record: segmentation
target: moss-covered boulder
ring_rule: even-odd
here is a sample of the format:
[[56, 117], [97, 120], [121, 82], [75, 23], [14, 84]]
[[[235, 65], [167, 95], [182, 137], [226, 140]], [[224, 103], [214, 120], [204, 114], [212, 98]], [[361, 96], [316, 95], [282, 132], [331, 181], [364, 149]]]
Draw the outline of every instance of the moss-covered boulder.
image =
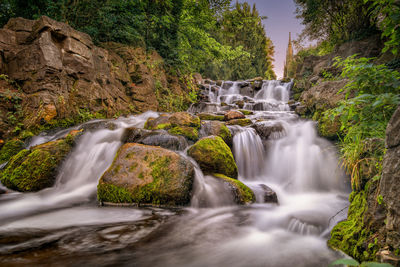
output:
[[230, 131], [226, 126], [224, 123], [217, 121], [209, 121], [205, 122], [202, 122], [202, 125], [200, 131], [200, 137], [204, 137], [212, 135], [218, 136], [222, 138], [228, 146], [232, 146], [232, 135]]
[[4, 170], [0, 175], [0, 179], [3, 185], [13, 190], [24, 192], [33, 192], [41, 190], [45, 188], [53, 186], [57, 175], [57, 170], [61, 163], [66, 157], [72, 149], [75, 140], [79, 133], [80, 132], [73, 132], [64, 138], [39, 145], [29, 149], [24, 149], [10, 159]]
[[190, 161], [186, 159], [174, 152], [158, 147], [132, 143], [127, 143], [120, 148], [110, 168], [104, 174], [99, 181], [97, 194], [99, 202], [122, 203], [134, 203], [139, 205], [144, 204], [173, 206], [180, 205], [187, 205], [190, 201], [192, 188], [194, 177], [194, 168]]
[[246, 118], [247, 119], [237, 119], [231, 120], [226, 122], [226, 125], [232, 125], [247, 126], [252, 124], [252, 121], [251, 120]]
[[224, 116], [222, 115], [217, 115], [206, 113], [201, 113], [197, 115], [199, 116], [198, 117], [202, 120], [211, 120], [222, 121], [224, 120]]
[[8, 161], [11, 157], [15, 155], [24, 148], [24, 142], [21, 141], [17, 139], [15, 139], [7, 142], [1, 147], [0, 154], [0, 164], [2, 164]]
[[245, 204], [249, 204], [254, 203], [256, 199], [253, 191], [239, 180], [228, 177], [222, 174], [213, 174], [213, 176], [219, 179], [223, 180], [224, 183], [229, 186], [230, 189], [233, 194], [235, 203], [242, 205]]
[[228, 146], [221, 137], [217, 136], [210, 136], [201, 139], [192, 146], [188, 151], [188, 155], [192, 157], [199, 165], [202, 170], [206, 173], [220, 173], [233, 178], [237, 178], [238, 174], [237, 166], [234, 160], [233, 154]]
[[178, 113], [167, 114], [163, 114], [156, 118], [149, 118], [146, 122], [144, 128], [147, 129], [154, 130], [159, 129], [163, 129], [167, 130], [171, 134], [184, 136], [189, 140], [195, 141], [198, 140], [198, 130], [200, 127], [200, 119], [199, 117], [186, 112], [176, 112]]

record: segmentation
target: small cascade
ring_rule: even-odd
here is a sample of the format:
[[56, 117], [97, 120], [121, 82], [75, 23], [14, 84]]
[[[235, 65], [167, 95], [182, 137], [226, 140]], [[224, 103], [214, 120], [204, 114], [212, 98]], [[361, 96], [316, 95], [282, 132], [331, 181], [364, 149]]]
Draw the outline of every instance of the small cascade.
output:
[[287, 135], [271, 144], [268, 155], [268, 159], [266, 163], [266, 173], [270, 180], [276, 183], [283, 184], [292, 191], [338, 190], [342, 190], [344, 186], [342, 181], [344, 181], [343, 172], [339, 170], [337, 157], [333, 148], [328, 142], [317, 136], [314, 123], [310, 121], [306, 122], [299, 122], [292, 124], [285, 124], [285, 131]]
[[233, 152], [238, 168], [240, 179], [249, 180], [253, 179], [263, 173], [264, 161], [264, 147], [261, 138], [257, 134], [253, 128], [245, 128], [241, 127], [234, 136], [233, 141]]
[[[77, 145], [62, 166], [56, 179], [56, 184], [52, 187], [35, 193], [17, 194], [13, 200], [3, 203], [0, 207], [0, 223], [9, 219], [42, 212], [63, 207], [67, 207], [92, 201], [96, 201], [95, 197], [97, 189], [98, 180], [104, 172], [111, 164], [117, 151], [122, 144], [121, 139], [123, 135], [125, 128], [144, 124], [148, 117], [159, 116], [155, 113], [149, 112], [136, 117], [131, 117], [127, 119], [123, 118], [115, 122], [118, 128], [114, 130], [102, 129], [86, 132], [78, 141]], [[56, 133], [55, 135], [40, 137], [41, 141], [51, 140], [60, 134]], [[37, 138], [34, 142], [38, 142]]]

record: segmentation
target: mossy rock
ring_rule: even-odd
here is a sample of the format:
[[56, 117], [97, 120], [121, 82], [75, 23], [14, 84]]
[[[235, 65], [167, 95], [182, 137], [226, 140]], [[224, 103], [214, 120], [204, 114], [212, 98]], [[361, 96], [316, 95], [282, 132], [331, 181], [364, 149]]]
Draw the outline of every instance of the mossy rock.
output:
[[201, 120], [209, 120], [224, 121], [224, 116], [222, 115], [217, 115], [206, 113], [202, 113], [198, 114], [198, 115]]
[[232, 191], [234, 195], [234, 199], [236, 203], [241, 205], [254, 203], [256, 199], [253, 191], [239, 180], [228, 177], [222, 174], [213, 174], [213, 176], [224, 181], [224, 183], [228, 184]]
[[340, 135], [340, 131], [341, 125], [340, 121], [339, 116], [335, 117], [333, 121], [330, 119], [322, 115], [318, 117], [318, 113], [315, 113], [313, 117], [314, 120], [314, 116], [318, 122], [317, 126], [319, 135], [328, 139], [333, 140], [337, 140]]
[[231, 120], [227, 122], [226, 121], [226, 125], [237, 125], [241, 126], [245, 127], [243, 126], [248, 126], [252, 124], [252, 121], [251, 120], [246, 118], [247, 119], [237, 119]]
[[194, 177], [194, 167], [189, 161], [178, 154], [163, 148], [132, 143], [127, 143], [120, 148], [110, 168], [104, 174], [99, 181], [97, 193], [99, 202], [120, 203], [134, 203], [140, 205], [146, 204], [172, 206], [185, 205], [190, 202], [192, 188]]
[[351, 203], [349, 209], [347, 219], [338, 223], [332, 230], [330, 239], [328, 240], [328, 244], [331, 248], [338, 249], [361, 262], [364, 261], [372, 261], [376, 260], [376, 252], [380, 249], [375, 239], [375, 238], [379, 237], [375, 231], [371, 231], [364, 221], [368, 207], [367, 200], [367, 188], [363, 191], [357, 192], [352, 192], [349, 198]]
[[197, 141], [199, 138], [199, 134], [197, 129], [192, 127], [182, 126], [177, 126], [173, 128], [168, 130], [168, 131], [170, 134], [183, 136], [190, 140], [195, 141]]
[[156, 130], [161, 129], [165, 129], [167, 130], [176, 127], [191, 127], [196, 129], [200, 128], [200, 119], [199, 117], [186, 112], [175, 112], [177, 113], [167, 114], [162, 114], [157, 118], [149, 118], [146, 122], [144, 126], [145, 129]]
[[252, 111], [242, 109], [238, 110], [243, 113], [245, 115], [252, 115], [255, 113]]
[[234, 159], [232, 152], [228, 146], [221, 137], [217, 136], [210, 136], [201, 139], [192, 146], [188, 151], [188, 155], [192, 157], [199, 165], [202, 170], [206, 173], [220, 173], [233, 178], [237, 178], [238, 174], [237, 166]]
[[22, 150], [16, 155], [11, 158], [4, 170], [0, 175], [0, 179], [3, 185], [13, 190], [24, 192], [35, 192], [54, 185], [57, 174], [57, 170], [63, 159], [64, 160], [71, 150], [77, 135], [75, 133], [68, 135], [64, 138], [39, 145], [34, 147], [29, 150], [26, 149]]
[[212, 135], [218, 136], [222, 138], [228, 146], [232, 146], [232, 135], [230, 131], [227, 126], [223, 123], [219, 121], [210, 121], [206, 122], [202, 122], [202, 126], [200, 132], [201, 137], [204, 137]]
[[2, 164], [10, 160], [10, 158], [17, 154], [20, 151], [24, 148], [24, 142], [21, 141], [17, 139], [13, 140], [11, 140], [5, 143], [2, 147], [0, 151], [0, 164]]

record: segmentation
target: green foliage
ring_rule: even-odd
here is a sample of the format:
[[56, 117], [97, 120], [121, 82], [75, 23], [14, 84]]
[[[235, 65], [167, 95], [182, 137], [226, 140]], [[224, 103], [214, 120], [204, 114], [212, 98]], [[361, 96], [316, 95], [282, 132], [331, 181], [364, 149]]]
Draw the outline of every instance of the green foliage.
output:
[[368, 36], [377, 32], [375, 20], [372, 19], [369, 10], [369, 2], [362, 0], [344, 0], [340, 1], [322, 0], [295, 0], [297, 7], [297, 17], [303, 20], [303, 24], [306, 26], [303, 34], [313, 39], [321, 40], [325, 40], [333, 44], [339, 44], [349, 40], [362, 38]]
[[385, 46], [383, 52], [390, 50], [393, 54], [397, 55], [399, 53], [400, 43], [400, 26], [399, 28], [400, 20], [400, 2], [395, 0], [364, 0], [364, 3], [372, 3], [370, 7], [374, 18], [381, 21], [378, 23], [378, 27], [382, 29], [382, 37], [386, 39]]
[[325, 116], [328, 116], [332, 120], [338, 116], [341, 123], [341, 130], [344, 134], [341, 146], [341, 150], [346, 168], [352, 175], [353, 188], [359, 189], [361, 180], [359, 168], [362, 162], [381, 162], [384, 151], [383, 142], [369, 154], [365, 156], [365, 150], [366, 140], [373, 138], [384, 140], [385, 135], [386, 125], [400, 102], [399, 94], [400, 92], [400, 73], [389, 69], [384, 65], [375, 65], [371, 63], [371, 59], [363, 58], [356, 58], [353, 56], [343, 60], [338, 58], [335, 65], [343, 69], [341, 76], [350, 80], [343, 89], [345, 93], [345, 100], [341, 101], [337, 108], [325, 112]]

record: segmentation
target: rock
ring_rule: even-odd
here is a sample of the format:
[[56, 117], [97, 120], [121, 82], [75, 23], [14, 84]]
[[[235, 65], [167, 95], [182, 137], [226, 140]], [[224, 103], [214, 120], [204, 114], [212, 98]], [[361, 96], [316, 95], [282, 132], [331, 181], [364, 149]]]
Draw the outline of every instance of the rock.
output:
[[221, 87], [223, 88], [221, 89], [227, 90], [231, 87], [233, 86], [233, 82], [228, 81], [224, 81]]
[[202, 120], [213, 120], [222, 121], [224, 120], [224, 116], [220, 115], [216, 115], [207, 113], [199, 113], [201, 114], [197, 114], [201, 121]]
[[386, 129], [386, 143], [388, 148], [384, 157], [382, 170], [382, 174], [380, 182], [380, 193], [382, 196], [387, 211], [386, 216], [386, 223], [385, 228], [387, 245], [393, 248], [400, 248], [400, 231], [399, 227], [400, 223], [400, 203], [399, 201], [400, 189], [397, 185], [400, 180], [400, 144], [398, 128], [400, 124], [400, 108], [399, 106], [393, 115]]
[[241, 81], [237, 82], [237, 84], [240, 88], [249, 87], [250, 85], [250, 83], [246, 81]]
[[324, 110], [336, 107], [338, 102], [344, 99], [345, 95], [345, 92], [338, 93], [340, 89], [341, 89], [347, 84], [348, 80], [337, 80], [333, 81], [328, 81], [322, 82], [312, 87], [308, 90], [303, 92], [300, 99], [302, 104], [310, 111], [318, 110], [324, 111]]
[[137, 143], [152, 146], [159, 146], [163, 148], [171, 150], [180, 151], [184, 150], [188, 145], [188, 144], [185, 138], [181, 136], [177, 136], [169, 134], [166, 130], [161, 130], [151, 131], [147, 130], [133, 127], [126, 130], [126, 138], [125, 143]]
[[166, 114], [161, 114], [158, 118], [154, 119], [155, 118], [149, 118], [146, 122], [144, 128], [153, 130], [156, 129], [163, 129], [167, 130], [171, 134], [184, 136], [190, 140], [194, 141], [198, 140], [198, 130], [200, 127], [200, 118], [194, 115], [190, 114], [186, 112], [176, 112], [178, 113]]
[[296, 107], [295, 112], [299, 115], [301, 116], [306, 114], [307, 111], [307, 107], [303, 105], [300, 105]]
[[58, 168], [63, 160], [64, 160], [71, 150], [74, 144], [75, 140], [79, 135], [80, 131], [77, 131], [69, 134], [64, 138], [39, 145], [29, 149], [24, 149], [10, 159], [4, 170], [0, 175], [0, 179], [3, 185], [13, 190], [24, 192], [33, 192], [41, 190], [45, 188], [53, 186], [56, 178]]
[[189, 127], [200, 128], [200, 121], [199, 117], [196, 116], [188, 113], [186, 112], [178, 112], [176, 113], [172, 113], [169, 119], [169, 123], [170, 122], [172, 127], [179, 126], [185, 126]]
[[387, 138], [386, 139], [386, 147], [388, 148], [392, 148], [399, 145], [400, 143], [400, 106], [399, 106], [393, 115], [387, 126], [386, 133]]
[[168, 130], [169, 134], [180, 135], [185, 137], [189, 140], [193, 141], [197, 141], [199, 137], [199, 134], [197, 128], [185, 126], [177, 126]]
[[[143, 112], [148, 110], [169, 111], [172, 107], [171, 103], [178, 95], [182, 101], [183, 110], [190, 103], [187, 82], [181, 82], [177, 77], [167, 74], [163, 60], [156, 52], [148, 52], [143, 48], [113, 43], [103, 43], [101, 48], [94, 45], [89, 35], [75, 30], [68, 25], [43, 16], [37, 20], [28, 20], [21, 18], [12, 18], [0, 32], [0, 73], [6, 74], [12, 80], [17, 81], [20, 87], [18, 95], [21, 99], [21, 114], [27, 114], [17, 122], [22, 124], [27, 129], [32, 128], [41, 124], [57, 125], [56, 120], [69, 120], [72, 124], [82, 122], [74, 118], [82, 118], [81, 113], [89, 113], [93, 117], [109, 118], [120, 115]], [[9, 136], [1, 136], [3, 128], [11, 128], [3, 124], [3, 119], [0, 114], [0, 138], [6, 140]], [[196, 75], [193, 79], [202, 79]], [[0, 103], [0, 113], [3, 111]]]
[[222, 86], [223, 81], [221, 80], [217, 80], [216, 83], [217, 86]]
[[253, 97], [254, 95], [254, 91], [251, 87], [247, 86], [245, 87], [241, 87], [240, 90], [240, 94], [244, 96]]
[[201, 139], [192, 146], [188, 151], [188, 155], [194, 159], [199, 165], [203, 172], [208, 173], [220, 173], [233, 178], [237, 178], [238, 174], [237, 167], [232, 154], [231, 150], [221, 137], [217, 136], [211, 136], [209, 137], [205, 137]]
[[213, 176], [219, 179], [223, 180], [224, 183], [229, 187], [233, 194], [235, 203], [241, 205], [250, 204], [255, 202], [255, 196], [253, 191], [248, 187], [240, 181], [236, 179], [233, 179], [222, 174], [213, 174]]
[[176, 153], [162, 148], [132, 143], [127, 143], [121, 147], [111, 167], [104, 174], [99, 181], [97, 194], [99, 202], [124, 203], [135, 203], [139, 205], [145, 204], [174, 206], [181, 205], [187, 205], [190, 201], [192, 188], [194, 177], [194, 168], [190, 161]]
[[224, 118], [225, 121], [228, 121], [236, 119], [244, 119], [245, 117], [245, 115], [239, 111], [235, 110], [232, 110], [225, 113]]
[[6, 162], [24, 148], [24, 142], [20, 141], [22, 140], [15, 139], [14, 140], [10, 140], [4, 144], [1, 148], [0, 153], [0, 164], [2, 164]]
[[263, 82], [261, 79], [260, 81], [256, 81], [252, 82], [252, 86], [251, 86], [253, 89], [258, 91], [258, 90], [262, 89]]
[[256, 131], [259, 136], [263, 139], [268, 139], [271, 135], [276, 138], [276, 137], [280, 137], [285, 135], [285, 130], [283, 126], [278, 122], [271, 122], [273, 123], [266, 121], [268, 122], [258, 122], [253, 125], [253, 127]]
[[146, 122], [144, 128], [147, 129], [153, 130], [158, 129], [168, 129], [173, 128], [179, 126], [193, 127], [197, 129], [200, 128], [200, 121], [199, 117], [196, 116], [186, 112], [176, 112], [178, 113], [166, 114], [161, 114], [158, 118], [154, 119], [155, 118], [149, 118]]
[[263, 192], [263, 197], [264, 203], [278, 203], [278, 199], [276, 194], [271, 188], [264, 184], [260, 184], [259, 187]]
[[248, 126], [252, 124], [252, 121], [249, 119], [233, 119], [235, 120], [231, 120], [227, 122], [226, 121], [226, 125], [237, 125], [241, 126], [245, 127], [243, 126]]
[[243, 108], [245, 103], [243, 100], [238, 100], [240, 101], [235, 101], [234, 104], [236, 104], [239, 108]]
[[200, 131], [200, 137], [204, 137], [212, 135], [218, 136], [222, 138], [228, 146], [232, 146], [232, 137], [231, 133], [224, 123], [217, 121], [209, 121], [207, 122], [202, 122], [202, 125]]
[[[317, 126], [319, 135], [328, 139], [333, 140], [337, 140], [341, 133], [340, 128], [341, 130], [341, 126], [340, 117], [336, 116], [333, 121], [329, 118], [324, 117], [326, 116], [322, 116], [318, 119], [318, 123]], [[317, 113], [316, 113], [314, 114], [319, 114]]]

